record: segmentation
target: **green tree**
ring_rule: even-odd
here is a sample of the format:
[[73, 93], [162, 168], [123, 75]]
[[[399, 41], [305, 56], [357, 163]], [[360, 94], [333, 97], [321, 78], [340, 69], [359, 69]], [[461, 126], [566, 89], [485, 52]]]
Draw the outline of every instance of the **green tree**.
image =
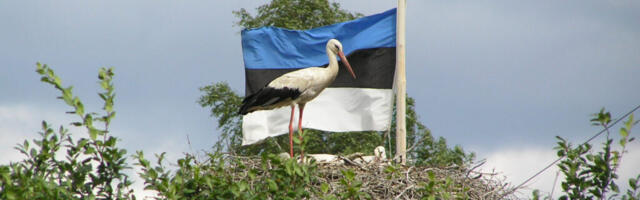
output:
[[341, 9], [339, 3], [330, 3], [326, 0], [273, 0], [272, 2], [258, 7], [257, 10], [258, 14], [253, 16], [243, 8], [237, 11], [233, 11], [233, 14], [241, 20], [235, 24], [246, 29], [257, 28], [265, 26], [270, 26], [279, 27], [296, 30], [303, 30], [332, 24], [355, 19], [364, 15], [360, 13], [354, 13]]
[[[263, 26], [273, 26], [296, 30], [302, 30], [355, 19], [364, 15], [360, 13], [352, 12], [341, 9], [339, 3], [330, 3], [326, 0], [274, 0], [269, 3], [258, 7], [256, 15], [251, 15], [245, 8], [232, 12], [239, 20], [235, 24], [244, 29], [257, 28]], [[257, 144], [241, 146], [241, 116], [236, 113], [241, 104], [242, 97], [235, 93], [224, 81], [199, 88], [203, 93], [198, 102], [202, 107], [209, 108], [212, 116], [218, 118], [218, 126], [221, 131], [220, 139], [213, 148], [217, 151], [227, 151], [234, 154], [247, 155], [254, 155], [264, 153], [274, 153], [285, 152], [288, 145], [288, 135], [283, 135], [268, 139]], [[473, 158], [473, 154], [464, 152], [461, 147], [449, 148], [444, 138], [434, 139], [427, 127], [418, 121], [418, 116], [415, 112], [415, 101], [409, 96], [407, 102], [407, 143], [409, 147], [414, 147], [409, 153], [410, 159], [414, 159], [419, 164], [425, 164], [448, 165], [452, 163], [460, 164], [469, 161]], [[324, 131], [305, 129], [305, 152], [314, 153], [348, 154], [358, 152], [371, 154], [374, 148], [381, 145], [385, 146], [389, 151], [394, 149], [394, 141], [386, 138], [395, 138], [395, 126], [392, 127], [390, 132], [380, 132], [372, 131], [328, 134]]]

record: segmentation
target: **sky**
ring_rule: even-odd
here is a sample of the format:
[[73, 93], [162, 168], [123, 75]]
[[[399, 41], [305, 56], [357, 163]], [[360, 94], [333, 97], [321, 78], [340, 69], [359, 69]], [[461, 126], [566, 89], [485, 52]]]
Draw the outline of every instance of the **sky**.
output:
[[[409, 1], [407, 5], [407, 91], [416, 101], [416, 109], [421, 121], [430, 128], [434, 136], [446, 138], [449, 144], [459, 145], [477, 154], [477, 160], [487, 159], [484, 171], [495, 170], [506, 176], [505, 180], [517, 185], [556, 158], [553, 149], [556, 134], [579, 144], [600, 130], [589, 123], [590, 115], [605, 107], [616, 118], [640, 104], [640, 29], [640, 2], [627, 0], [547, 1], [453, 1]], [[44, 1], [0, 1], [0, 163], [4, 164], [22, 158], [12, 147], [23, 140], [36, 138], [42, 119], [56, 125], [67, 125], [75, 117], [63, 114], [70, 109], [61, 101], [54, 98], [59, 95], [52, 87], [40, 82], [35, 70], [35, 62], [46, 63], [54, 69], [66, 85], [73, 85], [75, 94], [81, 98], [89, 110], [99, 111], [101, 104], [98, 97], [97, 71], [101, 67], [115, 67], [116, 115], [111, 127], [114, 136], [121, 138], [120, 144], [131, 153], [141, 149], [148, 155], [165, 152], [174, 160], [186, 152], [198, 152], [209, 149], [217, 138], [216, 119], [209, 116], [209, 111], [195, 103], [202, 94], [197, 88], [216, 82], [226, 82], [237, 92], [244, 94], [244, 75], [239, 33], [241, 29], [232, 25], [237, 19], [230, 13], [243, 7], [251, 11], [267, 1], [143, 0], [84, 1], [80, 0]], [[382, 12], [395, 7], [396, 1], [338, 1], [343, 8], [368, 15]], [[640, 153], [640, 144], [633, 142], [620, 170], [622, 181], [640, 172]], [[552, 169], [527, 186], [550, 192], [556, 170]]]

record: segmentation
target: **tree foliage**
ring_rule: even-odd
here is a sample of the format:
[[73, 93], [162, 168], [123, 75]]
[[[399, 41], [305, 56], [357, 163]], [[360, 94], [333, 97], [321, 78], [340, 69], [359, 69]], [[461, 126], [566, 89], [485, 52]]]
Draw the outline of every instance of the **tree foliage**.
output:
[[[255, 28], [263, 26], [273, 26], [296, 30], [307, 29], [355, 19], [363, 15], [359, 13], [351, 12], [341, 9], [339, 3], [330, 3], [326, 0], [274, 0], [269, 3], [258, 7], [256, 15], [252, 15], [244, 9], [232, 12], [240, 19], [235, 24], [243, 28]], [[203, 107], [209, 108], [212, 116], [218, 118], [218, 126], [221, 132], [220, 139], [216, 144], [215, 149], [241, 155], [255, 155], [265, 153], [278, 153], [286, 151], [288, 146], [288, 135], [283, 135], [267, 139], [257, 144], [241, 146], [241, 116], [236, 113], [240, 106], [242, 97], [231, 90], [227, 83], [221, 82], [199, 88], [204, 93], [197, 102]], [[378, 132], [374, 131], [339, 133], [330, 133], [317, 130], [305, 129], [304, 139], [305, 145], [295, 145], [295, 149], [304, 146], [307, 153], [351, 154], [357, 152], [372, 154], [375, 146], [384, 146], [391, 155], [395, 142], [395, 128], [393, 124], [389, 132]], [[471, 161], [473, 157], [473, 153], [467, 153], [459, 146], [450, 149], [443, 137], [435, 139], [428, 128], [419, 121], [413, 98], [407, 97], [407, 144], [414, 147], [408, 156], [418, 164], [448, 165], [453, 164], [461, 164]]]
[[258, 14], [253, 17], [244, 7], [237, 11], [232, 12], [240, 21], [236, 22], [236, 25], [248, 29], [266, 26], [271, 26], [297, 30], [303, 30], [332, 24], [355, 19], [364, 15], [360, 13], [354, 13], [341, 9], [339, 3], [330, 3], [326, 0], [272, 0], [270, 3], [260, 6], [256, 9]]

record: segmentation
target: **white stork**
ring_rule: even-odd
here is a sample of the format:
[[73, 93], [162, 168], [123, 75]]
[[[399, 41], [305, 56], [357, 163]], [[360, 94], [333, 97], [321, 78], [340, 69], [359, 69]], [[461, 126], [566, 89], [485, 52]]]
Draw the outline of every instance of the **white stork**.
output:
[[[302, 141], [302, 129], [301, 125], [304, 107], [306, 103], [312, 100], [316, 97], [328, 86], [334, 81], [338, 73], [338, 63], [336, 55], [338, 55], [346, 67], [354, 78], [356, 77], [343, 52], [342, 44], [337, 39], [332, 39], [327, 42], [326, 49], [329, 61], [328, 67], [311, 67], [298, 70], [287, 73], [273, 80], [263, 88], [252, 94], [244, 98], [239, 113], [243, 115], [259, 110], [268, 110], [286, 106], [291, 106], [291, 115], [289, 127], [290, 149], [290, 156], [293, 157], [293, 123], [295, 108], [296, 103], [299, 108], [299, 121], [298, 126], [299, 136]], [[303, 151], [300, 155], [303, 156]]]

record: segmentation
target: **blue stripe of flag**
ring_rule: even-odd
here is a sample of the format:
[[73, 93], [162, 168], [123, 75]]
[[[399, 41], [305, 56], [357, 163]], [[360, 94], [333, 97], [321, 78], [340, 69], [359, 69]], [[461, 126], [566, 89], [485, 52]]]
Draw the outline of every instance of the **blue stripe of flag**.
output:
[[250, 69], [282, 69], [301, 68], [326, 65], [328, 61], [326, 54], [326, 42], [330, 39], [334, 38], [339, 40], [343, 44], [344, 52], [347, 55], [356, 50], [385, 47], [396, 47], [396, 8], [384, 12], [350, 21], [345, 22], [303, 31], [298, 31], [272, 27], [265, 27], [254, 29], [246, 29], [242, 31], [242, 43], [245, 68]]

